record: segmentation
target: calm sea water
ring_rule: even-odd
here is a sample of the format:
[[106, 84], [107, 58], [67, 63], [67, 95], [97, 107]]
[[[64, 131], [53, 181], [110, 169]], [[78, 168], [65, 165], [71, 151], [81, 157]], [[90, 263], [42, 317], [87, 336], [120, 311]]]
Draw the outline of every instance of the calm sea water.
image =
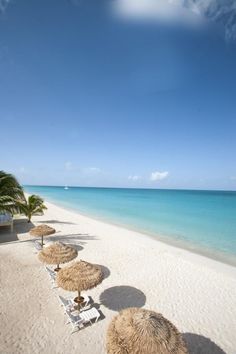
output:
[[134, 189], [92, 188], [71, 187], [67, 190], [62, 187], [25, 186], [25, 192], [38, 194], [50, 201], [62, 206], [73, 209], [85, 214], [144, 232], [167, 241], [182, 244], [191, 249], [205, 253], [212, 256], [217, 255], [224, 257], [227, 260], [236, 260], [236, 192], [220, 191], [163, 190]]

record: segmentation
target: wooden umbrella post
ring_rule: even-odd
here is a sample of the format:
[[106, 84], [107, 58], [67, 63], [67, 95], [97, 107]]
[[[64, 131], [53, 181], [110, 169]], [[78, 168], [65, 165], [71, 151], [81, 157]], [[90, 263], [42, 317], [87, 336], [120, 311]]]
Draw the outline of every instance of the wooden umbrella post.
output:
[[58, 263], [57, 266], [54, 270], [56, 272], [57, 272], [61, 269]]
[[80, 291], [78, 289], [78, 295], [74, 300], [75, 303], [76, 301], [77, 306], [76, 306], [78, 310], [79, 312], [82, 306], [83, 301], [84, 303], [84, 299], [81, 295]]
[[56, 231], [56, 230], [47, 225], [43, 224], [35, 227], [30, 230], [30, 235], [33, 236], [37, 237], [37, 238], [41, 237], [41, 246], [43, 247], [44, 244], [43, 239], [44, 236], [48, 236], [55, 233]]
[[85, 291], [94, 287], [102, 282], [104, 276], [101, 267], [84, 261], [78, 261], [70, 266], [61, 269], [57, 276], [57, 285], [65, 290], [70, 291], [76, 291], [77, 296], [74, 299], [75, 304], [80, 306], [76, 306], [79, 309], [85, 305], [85, 298], [81, 296], [80, 292]]

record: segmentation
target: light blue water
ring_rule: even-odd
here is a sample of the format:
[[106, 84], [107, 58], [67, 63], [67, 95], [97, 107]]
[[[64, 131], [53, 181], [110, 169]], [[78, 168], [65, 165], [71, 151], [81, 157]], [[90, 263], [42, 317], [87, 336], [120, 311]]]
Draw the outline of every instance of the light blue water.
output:
[[217, 253], [227, 258], [233, 257], [236, 261], [236, 192], [220, 191], [161, 190], [133, 189], [91, 188], [69, 187], [68, 191], [61, 187], [25, 186], [25, 191], [31, 193], [38, 194], [50, 201], [62, 206], [76, 210], [82, 213], [148, 233], [167, 241], [182, 242], [189, 248], [203, 251], [207, 253]]

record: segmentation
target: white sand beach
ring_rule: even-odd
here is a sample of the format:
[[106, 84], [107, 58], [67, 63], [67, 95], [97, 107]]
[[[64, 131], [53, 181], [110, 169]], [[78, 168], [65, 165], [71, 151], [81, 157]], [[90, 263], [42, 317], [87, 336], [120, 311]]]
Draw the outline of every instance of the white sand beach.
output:
[[236, 268], [155, 240], [145, 235], [116, 226], [104, 223], [46, 202], [48, 209], [43, 216], [33, 217], [32, 222], [35, 226], [44, 223], [55, 228], [57, 233], [44, 240], [48, 242], [57, 240], [76, 245], [79, 251], [78, 259], [89, 261], [103, 266], [106, 278], [97, 288], [87, 292], [103, 315], [100, 321], [83, 329], [75, 334], [71, 334], [72, 327], [66, 324], [66, 318], [55, 294], [68, 294], [61, 289], [52, 290], [44, 266], [39, 262], [34, 245], [35, 239], [29, 236], [28, 230], [32, 227], [24, 219], [15, 221], [13, 234], [7, 227], [0, 228], [0, 350], [1, 354], [47, 354], [77, 353], [90, 354], [105, 354], [105, 340], [106, 330], [111, 319], [121, 309], [132, 306], [142, 307], [159, 312], [175, 324], [183, 334], [190, 353], [232, 354], [236, 352]]

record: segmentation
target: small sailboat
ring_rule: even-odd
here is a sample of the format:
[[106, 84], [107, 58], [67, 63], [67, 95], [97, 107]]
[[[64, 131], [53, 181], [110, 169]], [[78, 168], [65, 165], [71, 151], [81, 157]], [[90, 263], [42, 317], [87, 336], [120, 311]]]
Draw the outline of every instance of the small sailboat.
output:
[[69, 189], [67, 185], [63, 188], [66, 190], [68, 190]]

